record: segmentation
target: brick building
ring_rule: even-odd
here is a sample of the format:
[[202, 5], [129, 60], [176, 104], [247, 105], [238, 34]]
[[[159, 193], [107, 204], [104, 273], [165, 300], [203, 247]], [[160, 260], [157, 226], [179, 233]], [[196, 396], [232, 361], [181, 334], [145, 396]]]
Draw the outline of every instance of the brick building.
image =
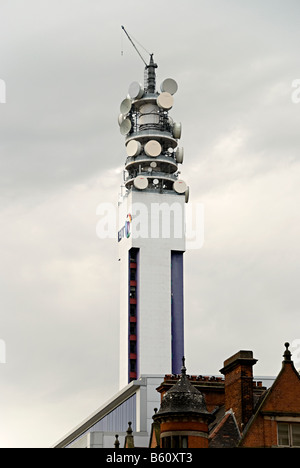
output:
[[[281, 370], [270, 388], [264, 387], [261, 382], [254, 382], [253, 377], [253, 367], [257, 361], [251, 351], [240, 351], [224, 362], [224, 366], [220, 371], [225, 377], [187, 376], [184, 362], [180, 375], [166, 375], [163, 382], [157, 389], [161, 396], [161, 402], [159, 410], [155, 409], [149, 444], [149, 448], [225, 448], [246, 447], [261, 448], [284, 447], [300, 447], [300, 376], [293, 363], [287, 342]], [[130, 447], [134, 446], [133, 439]]]

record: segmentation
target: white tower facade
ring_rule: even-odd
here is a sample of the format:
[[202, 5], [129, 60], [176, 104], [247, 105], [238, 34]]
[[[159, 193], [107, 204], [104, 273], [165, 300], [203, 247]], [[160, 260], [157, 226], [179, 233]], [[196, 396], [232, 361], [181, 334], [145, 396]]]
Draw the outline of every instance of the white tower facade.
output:
[[168, 112], [173, 108], [173, 96], [177, 90], [177, 83], [172, 79], [165, 79], [161, 85], [160, 92], [156, 91], [156, 65], [151, 54], [150, 62], [145, 69], [145, 82], [143, 86], [136, 81], [129, 86], [129, 95], [121, 102], [119, 119], [120, 131], [125, 136], [126, 157], [124, 175], [124, 184], [119, 205], [119, 228], [118, 237], [121, 274], [120, 289], [120, 388], [144, 375], [180, 373], [184, 351], [183, 255], [185, 250], [185, 204], [188, 200], [188, 188], [185, 182], [179, 178], [178, 165], [183, 163], [183, 149], [178, 144], [181, 134], [181, 123], [174, 123]]

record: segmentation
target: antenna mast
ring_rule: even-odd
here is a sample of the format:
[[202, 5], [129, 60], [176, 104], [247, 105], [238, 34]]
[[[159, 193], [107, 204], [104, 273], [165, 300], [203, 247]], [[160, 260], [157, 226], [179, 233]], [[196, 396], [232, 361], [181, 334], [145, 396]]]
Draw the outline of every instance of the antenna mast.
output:
[[123, 25], [121, 27], [125, 33], [135, 49], [138, 54], [142, 60], [146, 67], [147, 67], [147, 64], [142, 56], [135, 45], [131, 38], [126, 30]]
[[121, 27], [125, 33], [145, 65], [145, 88], [148, 92], [153, 93], [155, 92], [156, 81], [155, 70], [157, 68], [157, 64], [153, 62], [153, 54], [151, 54], [142, 46], [145, 51], [149, 54], [150, 58], [149, 64], [148, 66], [146, 62], [142, 56], [131, 38], [125, 29], [123, 25]]

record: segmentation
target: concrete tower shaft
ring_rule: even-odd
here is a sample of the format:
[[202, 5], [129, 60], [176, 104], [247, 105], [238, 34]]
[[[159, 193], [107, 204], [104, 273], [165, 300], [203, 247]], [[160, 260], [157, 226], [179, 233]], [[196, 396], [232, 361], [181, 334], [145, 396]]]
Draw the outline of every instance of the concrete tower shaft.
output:
[[185, 204], [188, 200], [188, 188], [185, 182], [179, 178], [178, 166], [183, 163], [183, 149], [177, 144], [181, 134], [181, 123], [174, 123], [169, 113], [173, 106], [177, 85], [175, 80], [168, 78], [162, 82], [159, 93], [156, 89], [156, 65], [151, 54], [149, 65], [145, 66], [145, 82], [143, 87], [138, 81], [130, 84], [127, 97], [121, 102], [119, 120], [120, 130], [125, 139], [126, 155], [122, 196], [119, 202], [119, 231], [118, 236], [121, 266], [120, 357], [120, 385], [123, 386], [142, 375], [172, 373], [179, 373], [184, 352], [183, 297], [183, 254], [185, 250]]

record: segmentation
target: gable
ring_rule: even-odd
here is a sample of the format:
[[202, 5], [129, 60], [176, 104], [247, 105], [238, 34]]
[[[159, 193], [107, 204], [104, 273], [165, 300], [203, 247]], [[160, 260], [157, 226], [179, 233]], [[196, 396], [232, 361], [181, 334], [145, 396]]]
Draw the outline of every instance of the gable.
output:
[[300, 421], [300, 376], [291, 360], [284, 360], [282, 368], [272, 386], [267, 392], [257, 408], [255, 413], [246, 426], [241, 439], [239, 446], [248, 447], [270, 447], [278, 445], [277, 426], [277, 421]]
[[300, 414], [300, 377], [292, 362], [284, 362], [282, 369], [272, 386], [265, 399], [260, 409], [261, 413], [280, 413], [285, 414], [287, 413]]

